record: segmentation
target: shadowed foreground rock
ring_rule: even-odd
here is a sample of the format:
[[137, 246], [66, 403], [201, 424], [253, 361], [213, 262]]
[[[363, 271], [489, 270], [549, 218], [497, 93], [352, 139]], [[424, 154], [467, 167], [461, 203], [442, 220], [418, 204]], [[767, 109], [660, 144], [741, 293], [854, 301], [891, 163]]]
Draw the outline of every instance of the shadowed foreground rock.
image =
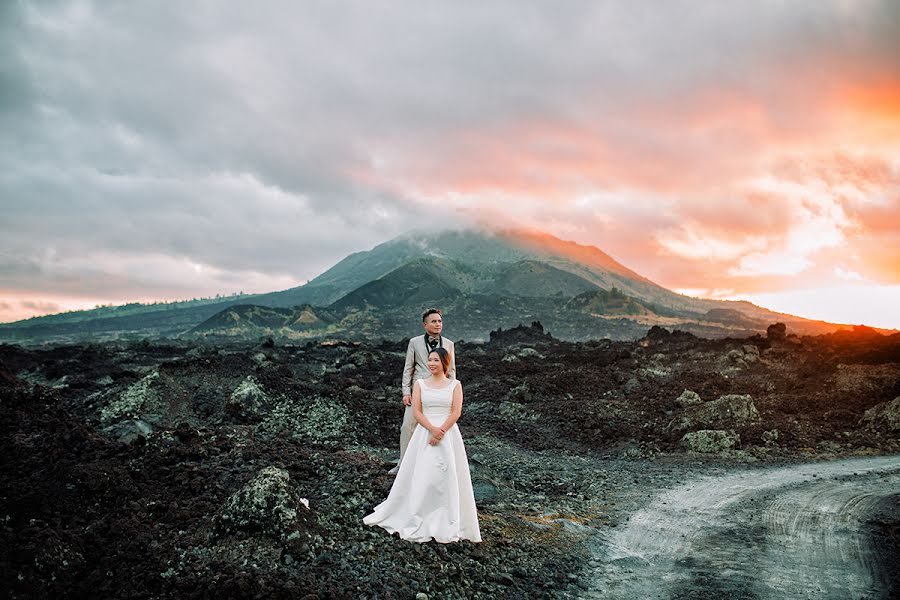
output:
[[895, 434], [900, 431], [900, 397], [896, 397], [893, 401], [882, 403], [866, 411], [862, 418], [861, 423], [874, 429], [889, 433]]
[[282, 541], [289, 541], [311, 536], [307, 531], [314, 520], [309, 509], [307, 499], [301, 498], [290, 482], [290, 475], [286, 470], [275, 467], [267, 467], [237, 492], [230, 497], [214, 519], [214, 530], [217, 537], [221, 537], [239, 532], [248, 533], [258, 533], [270, 536]]

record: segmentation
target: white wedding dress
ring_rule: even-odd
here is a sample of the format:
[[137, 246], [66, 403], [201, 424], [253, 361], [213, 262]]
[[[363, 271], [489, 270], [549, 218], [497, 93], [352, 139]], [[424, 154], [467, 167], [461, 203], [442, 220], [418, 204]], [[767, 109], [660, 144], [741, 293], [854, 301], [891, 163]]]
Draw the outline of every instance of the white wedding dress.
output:
[[[481, 538], [469, 468], [463, 440], [455, 423], [445, 434], [441, 441], [433, 446], [429, 444], [430, 432], [420, 425], [416, 427], [387, 499], [376, 507], [372, 513], [363, 519], [365, 525], [378, 525], [408, 541], [425, 542], [432, 540], [443, 543], [465, 540], [480, 542]], [[432, 425], [440, 426], [450, 414], [453, 391], [458, 382], [454, 380], [443, 389], [429, 388], [423, 381], [419, 380], [424, 415]]]

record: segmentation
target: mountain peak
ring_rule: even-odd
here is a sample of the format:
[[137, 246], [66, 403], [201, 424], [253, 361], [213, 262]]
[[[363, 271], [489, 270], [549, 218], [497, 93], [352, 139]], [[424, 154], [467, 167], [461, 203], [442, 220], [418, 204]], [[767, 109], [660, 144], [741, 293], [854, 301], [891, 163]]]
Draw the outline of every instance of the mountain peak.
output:
[[264, 296], [258, 301], [271, 305], [286, 306], [303, 303], [329, 305], [362, 285], [380, 278], [413, 261], [428, 256], [468, 265], [491, 265], [537, 261], [578, 277], [601, 289], [617, 289], [634, 298], [675, 311], [701, 313], [715, 305], [702, 300], [683, 297], [658, 285], [621, 264], [597, 247], [561, 239], [549, 233], [535, 229], [497, 227], [484, 229], [466, 228], [449, 228], [438, 231], [411, 231], [376, 246], [368, 251], [354, 253], [303, 286]]
[[[625, 339], [653, 323], [677, 324], [704, 333], [759, 331], [766, 322], [783, 317], [751, 304], [698, 299], [676, 294], [635, 273], [596, 247], [562, 239], [543, 231], [532, 229], [498, 228], [410, 232], [369, 249], [351, 254], [301, 287], [179, 311], [136, 314], [127, 318], [97, 320], [86, 324], [76, 319], [40, 333], [35, 327], [9, 332], [12, 336], [52, 335], [71, 332], [152, 330], [163, 334], [180, 333], [198, 325], [240, 331], [267, 331], [286, 328], [297, 335], [313, 335], [312, 331], [342, 331], [349, 328], [356, 332], [361, 318], [372, 335], [403, 332], [418, 325], [414, 317], [424, 303], [452, 305], [469, 335], [477, 338], [494, 327], [515, 325], [515, 318], [542, 319], [561, 335], [575, 338], [595, 332]], [[791, 320], [793, 331], [821, 331], [828, 325]], [[254, 307], [231, 307], [251, 301]], [[298, 305], [311, 305], [300, 311]]]
[[586, 264], [633, 278], [650, 281], [624, 266], [602, 250], [592, 245], [580, 244], [574, 241], [564, 240], [549, 233], [535, 229], [511, 229], [497, 231], [496, 235], [510, 242], [540, 253], [554, 253], [570, 261]]

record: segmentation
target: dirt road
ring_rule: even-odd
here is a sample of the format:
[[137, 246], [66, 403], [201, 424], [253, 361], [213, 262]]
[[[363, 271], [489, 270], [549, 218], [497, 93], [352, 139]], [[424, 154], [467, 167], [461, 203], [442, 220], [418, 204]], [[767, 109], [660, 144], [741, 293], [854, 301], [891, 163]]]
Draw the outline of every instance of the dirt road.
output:
[[661, 493], [595, 546], [594, 591], [586, 592], [585, 598], [692, 598], [815, 599], [887, 598], [899, 592], [896, 548], [885, 548], [871, 534], [867, 523], [877, 511], [900, 511], [900, 455], [750, 470], [695, 479]]

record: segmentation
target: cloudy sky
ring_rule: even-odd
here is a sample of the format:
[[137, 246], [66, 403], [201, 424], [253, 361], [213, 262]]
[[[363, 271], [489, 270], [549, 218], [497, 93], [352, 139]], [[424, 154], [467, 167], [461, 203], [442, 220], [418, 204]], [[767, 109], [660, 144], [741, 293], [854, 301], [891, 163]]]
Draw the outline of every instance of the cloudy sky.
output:
[[769, 307], [828, 320], [900, 327], [900, 216], [900, 2], [841, 1], [477, 2], [27, 2], [0, 2], [0, 321], [103, 304], [291, 288], [317, 275], [350, 252], [364, 250], [405, 232], [471, 223], [540, 228], [560, 237], [598, 246], [627, 266], [671, 289], [708, 297], [753, 299]]

